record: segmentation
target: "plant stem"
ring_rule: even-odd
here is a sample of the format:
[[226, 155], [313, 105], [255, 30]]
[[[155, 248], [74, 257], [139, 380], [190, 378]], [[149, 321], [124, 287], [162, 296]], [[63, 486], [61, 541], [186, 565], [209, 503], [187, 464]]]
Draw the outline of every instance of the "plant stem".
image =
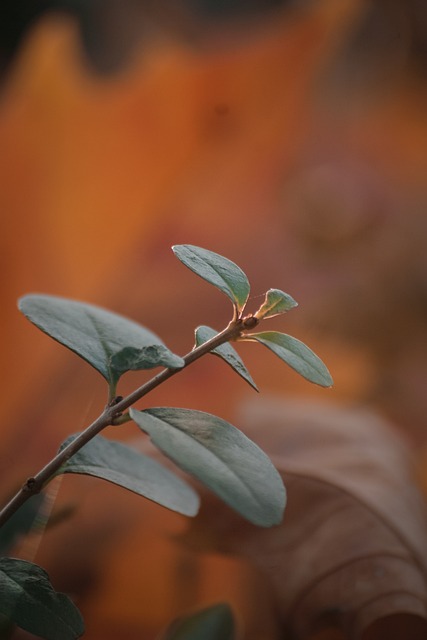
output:
[[122, 399], [115, 403], [111, 400], [100, 416], [54, 457], [35, 475], [27, 479], [21, 488], [15, 495], [3, 508], [0, 512], [0, 527], [7, 522], [12, 515], [32, 496], [40, 492], [44, 487], [58, 472], [65, 463], [97, 434], [110, 425], [120, 424], [120, 419], [125, 410], [160, 385], [198, 359], [223, 344], [239, 336], [245, 328], [245, 319], [233, 319], [227, 327], [215, 336], [184, 356], [184, 366], [180, 369], [165, 369], [138, 388]]
[[185, 365], [180, 369], [165, 369], [117, 403], [114, 407], [116, 415], [119, 415], [137, 401], [146, 395], [168, 379], [181, 371], [189, 365], [201, 357], [212, 351], [219, 346], [239, 336], [244, 326], [244, 321], [239, 320], [230, 322], [227, 328], [222, 331], [215, 336], [187, 354], [183, 358]]

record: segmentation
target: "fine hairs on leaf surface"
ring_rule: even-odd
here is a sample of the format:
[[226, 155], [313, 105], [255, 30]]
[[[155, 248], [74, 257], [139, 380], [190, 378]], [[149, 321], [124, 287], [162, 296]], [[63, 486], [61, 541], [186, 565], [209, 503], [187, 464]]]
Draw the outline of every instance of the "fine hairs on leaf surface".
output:
[[114, 378], [117, 381], [121, 375], [128, 371], [149, 370], [160, 366], [173, 369], [180, 369], [185, 365], [184, 360], [180, 357], [172, 353], [168, 348], [163, 345], [153, 344], [142, 348], [126, 347], [120, 351], [113, 354], [110, 358], [110, 369]]
[[[173, 250], [177, 258], [192, 271], [225, 294], [233, 303], [233, 316], [223, 330], [218, 332], [208, 326], [199, 326], [195, 332], [195, 347], [183, 357], [173, 354], [155, 333], [134, 321], [97, 306], [50, 295], [29, 294], [19, 300], [19, 308], [30, 321], [50, 337], [71, 350], [97, 370], [108, 381], [108, 402], [98, 417], [80, 433], [68, 437], [55, 456], [33, 477], [28, 479], [0, 512], [0, 525], [13, 523], [12, 529], [3, 531], [4, 550], [9, 547], [16, 533], [26, 530], [33, 515], [27, 500], [36, 497], [55, 476], [62, 474], [84, 474], [100, 478], [129, 490], [182, 515], [194, 517], [199, 507], [199, 497], [190, 485], [154, 460], [119, 442], [106, 439], [99, 434], [108, 427], [120, 425], [132, 419], [162, 453], [207, 487], [244, 519], [265, 529], [281, 523], [286, 502], [286, 491], [281, 477], [268, 456], [251, 440], [235, 427], [219, 417], [190, 409], [162, 407], [135, 410], [132, 405], [198, 359], [210, 353], [221, 358], [256, 391], [257, 387], [239, 355], [231, 345], [231, 341], [247, 340], [261, 343], [309, 381], [322, 386], [331, 386], [332, 378], [322, 361], [299, 340], [277, 332], [248, 333], [262, 321], [287, 312], [298, 305], [290, 295], [278, 289], [269, 289], [261, 306], [255, 314], [243, 315], [250, 292], [250, 284], [244, 272], [232, 261], [214, 252], [191, 245], [174, 245]], [[83, 622], [77, 609], [65, 595], [55, 592], [46, 573], [38, 565], [3, 557], [0, 561], [0, 614], [24, 629], [47, 640], [75, 640], [83, 634]], [[169, 630], [167, 640], [233, 640], [235, 623], [228, 605], [216, 605], [185, 619]], [[126, 371], [150, 370], [161, 366], [162, 370], [124, 398], [116, 394], [117, 382]], [[22, 519], [10, 520], [24, 506], [28, 507]]]

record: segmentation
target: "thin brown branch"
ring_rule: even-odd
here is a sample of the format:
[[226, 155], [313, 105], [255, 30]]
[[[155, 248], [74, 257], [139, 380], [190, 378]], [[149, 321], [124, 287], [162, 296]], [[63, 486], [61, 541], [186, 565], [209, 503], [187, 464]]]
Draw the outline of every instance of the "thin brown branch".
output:
[[226, 328], [215, 336], [184, 356], [184, 366], [180, 369], [165, 369], [125, 397], [114, 403], [110, 402], [99, 417], [92, 423], [71, 442], [57, 453], [38, 473], [27, 479], [20, 489], [0, 512], [0, 527], [7, 522], [14, 513], [32, 496], [40, 492], [58, 473], [62, 466], [76, 453], [95, 436], [108, 426], [119, 424], [124, 411], [167, 380], [181, 371], [195, 361], [221, 345], [239, 336], [241, 332], [245, 327], [245, 319], [232, 320]]

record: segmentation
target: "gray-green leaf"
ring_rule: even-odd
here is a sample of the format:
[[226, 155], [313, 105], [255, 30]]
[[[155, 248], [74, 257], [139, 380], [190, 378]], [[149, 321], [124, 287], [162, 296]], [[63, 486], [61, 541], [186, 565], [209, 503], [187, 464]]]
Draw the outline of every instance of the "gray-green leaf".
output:
[[178, 408], [152, 408], [142, 411], [130, 410], [131, 417], [143, 431], [149, 434], [152, 442], [181, 468], [196, 477], [236, 511], [252, 523], [267, 527], [281, 522], [286, 500], [286, 493], [280, 476], [265, 453], [240, 431], [222, 419], [204, 412]]
[[[228, 364], [251, 386], [258, 392], [258, 389], [250, 374], [239, 355], [236, 351], [228, 342], [212, 350], [211, 353], [220, 357]], [[199, 326], [195, 332], [195, 338], [196, 346], [200, 346], [218, 334], [214, 329], [207, 326]]]
[[50, 582], [48, 574], [39, 566], [26, 561], [5, 557], [0, 559], [0, 613], [23, 629], [46, 640], [74, 640], [82, 636], [84, 631], [84, 626], [82, 618], [77, 608], [67, 596], [54, 590]]
[[250, 286], [247, 278], [244, 272], [234, 263], [228, 259], [214, 252], [198, 247], [191, 245], [174, 245], [172, 249], [177, 258], [188, 268], [208, 282], [214, 285], [229, 297], [239, 312], [244, 308], [250, 292]]
[[112, 356], [110, 360], [110, 367], [112, 372], [119, 378], [123, 373], [133, 370], [147, 370], [161, 366], [173, 369], [180, 369], [186, 364], [182, 358], [174, 354], [166, 347], [162, 345], [151, 345], [149, 346], [140, 348], [130, 347], [126, 347]]
[[303, 343], [297, 339], [289, 335], [278, 332], [272, 331], [270, 332], [252, 333], [241, 339], [256, 341], [266, 346], [281, 359], [306, 379], [311, 382], [319, 385], [323, 387], [331, 387], [333, 384], [333, 380], [326, 366], [316, 354]]
[[264, 318], [270, 318], [284, 313], [299, 305], [289, 294], [277, 289], [269, 289], [266, 293], [265, 300], [259, 310], [253, 315], [260, 320]]
[[[98, 435], [71, 457], [58, 473], [72, 473], [83, 474], [98, 477], [120, 486], [149, 499], [171, 510], [187, 516], [193, 516], [197, 513], [199, 506], [199, 497], [193, 489], [184, 481], [154, 460], [121, 443], [108, 440]], [[62, 444], [61, 449], [65, 446], [77, 436], [71, 436]]]
[[34, 294], [25, 296], [19, 300], [19, 308], [28, 319], [44, 332], [71, 350], [84, 359], [102, 374], [107, 381], [114, 382], [124, 373], [122, 360], [117, 356], [121, 367], [120, 372], [115, 370], [111, 360], [126, 348], [132, 347], [137, 350], [150, 346], [163, 346], [162, 340], [156, 335], [144, 327], [124, 317], [96, 306], [55, 296]]
[[230, 606], [225, 603], [220, 603], [204, 609], [184, 618], [177, 620], [171, 627], [162, 640], [233, 640], [235, 637], [235, 625], [233, 615]]

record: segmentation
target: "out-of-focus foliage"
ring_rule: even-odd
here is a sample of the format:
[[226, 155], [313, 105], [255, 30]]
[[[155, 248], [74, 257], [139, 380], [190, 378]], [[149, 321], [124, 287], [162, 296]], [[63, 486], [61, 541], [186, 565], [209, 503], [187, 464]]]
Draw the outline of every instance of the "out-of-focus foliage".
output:
[[299, 640], [307, 640], [331, 627], [340, 628], [345, 638], [386, 640], [387, 617], [395, 622], [390, 637], [394, 640], [421, 640], [427, 633], [426, 581], [427, 571], [427, 508], [420, 494], [413, 485], [410, 454], [404, 443], [379, 416], [365, 410], [343, 410], [332, 406], [272, 398], [251, 403], [242, 412], [250, 433], [257, 434], [259, 441], [270, 454], [290, 490], [289, 507], [284, 522], [277, 528], [256, 532], [229, 510], [213, 501], [205, 501], [200, 519], [190, 524], [187, 543], [208, 551], [215, 549], [247, 556], [270, 578], [281, 615]]
[[[162, 262], [160, 248], [175, 242], [193, 242], [257, 267], [250, 308], [259, 308], [261, 284], [280, 270], [304, 310], [297, 319], [287, 315], [334, 370], [334, 397], [341, 403], [379, 409], [414, 445], [419, 479], [427, 489], [426, 300], [426, 216], [427, 130], [425, 84], [426, 3], [421, 0], [321, 0], [283, 5], [251, 20], [205, 20], [166, 12], [142, 33], [137, 9], [126, 2], [129, 17], [110, 20], [125, 37], [98, 33], [98, 42], [91, 41], [93, 17], [87, 20], [84, 33], [76, 20], [55, 22], [52, 10], [26, 31], [3, 78], [0, 117], [0, 204], [4, 222], [1, 253], [4, 262], [2, 331], [9, 337], [2, 351], [4, 421], [0, 443], [1, 466], [17, 459], [6, 492], [32, 470], [31, 460], [43, 461], [60, 436], [83, 427], [82, 404], [90, 413], [103, 396], [94, 386], [94, 377], [28, 334], [15, 311], [15, 298], [33, 289], [95, 301], [157, 327], [174, 352], [181, 353], [192, 344], [193, 300], [197, 300], [197, 324], [216, 327], [220, 319], [219, 305], [187, 274], [176, 275], [171, 261]], [[209, 556], [197, 558], [172, 544], [164, 532], [175, 534], [181, 525], [152, 507], [135, 512], [133, 500], [104, 491], [90, 508], [84, 504], [74, 518], [88, 544], [88, 553], [61, 528], [45, 534], [38, 555], [85, 604], [93, 632], [104, 638], [154, 636], [173, 616], [213, 601], [228, 599], [245, 620], [248, 639], [283, 636], [272, 613], [268, 582], [235, 560]], [[235, 404], [247, 400], [241, 384], [221, 363], [209, 373], [202, 367], [191, 376], [191, 402], [233, 421]], [[259, 348], [256, 365], [266, 371], [261, 392], [307, 394], [293, 373], [277, 375], [270, 352]], [[156, 263], [156, 286], [175, 283], [172, 319], [164, 310], [158, 326], [153, 309], [162, 308], [162, 299], [154, 299], [149, 265]], [[181, 404], [183, 388], [173, 383], [159, 403]], [[76, 500], [64, 479], [56, 507]], [[206, 379], [216, 386], [222, 407], [205, 395]], [[143, 591], [141, 566], [151, 582], [150, 599]], [[111, 506], [120, 510], [120, 520], [110, 518]], [[77, 395], [83, 400], [79, 408], [69, 400]], [[32, 395], [24, 405], [21, 400], [23, 389]], [[236, 402], [228, 402], [234, 384]], [[117, 549], [126, 544], [125, 558]]]
[[137, 45], [164, 31], [176, 38], [200, 44], [212, 28], [217, 29], [223, 27], [225, 23], [257, 20], [265, 14], [281, 7], [294, 4], [294, 0], [193, 0], [81, 0], [5, 0], [0, 10], [0, 70], [6, 71], [19, 51], [19, 47], [27, 34], [36, 23], [47, 15], [63, 14], [74, 18], [79, 26], [81, 40], [91, 63], [98, 72], [106, 73], [119, 70], [127, 63]]
[[226, 604], [221, 603], [207, 608], [194, 614], [174, 622], [169, 629], [162, 640], [232, 640], [235, 638], [235, 625], [230, 607]]

